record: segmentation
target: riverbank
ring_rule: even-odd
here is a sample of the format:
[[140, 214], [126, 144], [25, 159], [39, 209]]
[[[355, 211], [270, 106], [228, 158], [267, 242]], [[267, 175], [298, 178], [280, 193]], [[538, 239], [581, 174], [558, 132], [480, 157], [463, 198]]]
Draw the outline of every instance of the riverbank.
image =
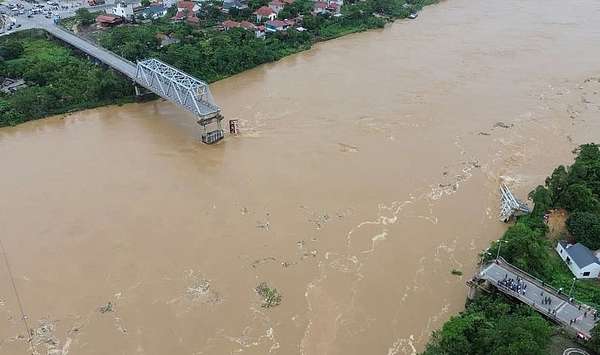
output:
[[[158, 58], [190, 74], [210, 83], [226, 78], [263, 64], [276, 61], [293, 54], [310, 49], [314, 43], [325, 41], [353, 33], [384, 27], [385, 23], [405, 18], [413, 11], [418, 11], [424, 6], [437, 3], [437, 0], [426, 0], [412, 1], [409, 7], [405, 1], [389, 0], [381, 2], [369, 1], [342, 6], [343, 17], [311, 15], [309, 1], [300, 0], [287, 11], [304, 17], [303, 24], [307, 30], [302, 32], [292, 29], [270, 35], [265, 39], [255, 38], [253, 33], [240, 29], [225, 31], [216, 30], [214, 24], [223, 17], [222, 13], [208, 15], [204, 26], [196, 28], [184, 23], [174, 23], [169, 20], [159, 19], [148, 23], [116, 27], [91, 38], [104, 47], [132, 61], [152, 57]], [[0, 65], [0, 77], [25, 78], [28, 87], [15, 93], [0, 95], [0, 127], [11, 126], [35, 119], [113, 104], [120, 104], [134, 101], [133, 85], [114, 72], [94, 65], [76, 56], [74, 52], [47, 38], [42, 31], [31, 30], [14, 34], [0, 40], [0, 45], [9, 48]], [[158, 39], [165, 35], [174, 42], [166, 46]], [[74, 18], [63, 20], [63, 24], [74, 25]]]
[[58, 114], [68, 113], [113, 104], [121, 104], [135, 101], [133, 85], [117, 73], [94, 64], [54, 41], [48, 40], [46, 32], [36, 30], [27, 30], [2, 39], [0, 45], [3, 59], [0, 63], [0, 78], [25, 79], [25, 85], [14, 92], [0, 94], [0, 127], [11, 126], [28, 121]]
[[[531, 214], [518, 218], [515, 224], [509, 227], [500, 240], [493, 242], [490, 247], [481, 253], [481, 261], [491, 261], [499, 254], [512, 264], [542, 280], [547, 284], [583, 303], [598, 309], [600, 305], [600, 283], [597, 278], [575, 280], [569, 268], [555, 250], [558, 241], [546, 222], [551, 211], [559, 211], [570, 216], [562, 219], [564, 225], [552, 225], [553, 229], [563, 230], [558, 238], [573, 243], [578, 242], [591, 249], [597, 249], [600, 243], [600, 192], [597, 187], [600, 179], [596, 172], [600, 166], [600, 150], [597, 145], [590, 144], [579, 147], [574, 163], [569, 167], [559, 166], [545, 181], [545, 185], [539, 186], [528, 195], [535, 205]], [[435, 331], [424, 353], [426, 355], [453, 354], [548, 354], [552, 335], [561, 333], [560, 328], [546, 320], [528, 306], [519, 303], [501, 294], [481, 294], [458, 315], [453, 317], [439, 330]], [[592, 331], [592, 339], [581, 346], [588, 346], [596, 352], [600, 352], [600, 328], [596, 326]]]

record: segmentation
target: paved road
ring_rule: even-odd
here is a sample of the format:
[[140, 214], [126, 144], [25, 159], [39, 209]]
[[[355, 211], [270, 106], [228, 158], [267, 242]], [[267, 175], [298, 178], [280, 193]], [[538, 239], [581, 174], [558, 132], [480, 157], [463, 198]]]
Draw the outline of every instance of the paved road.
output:
[[[523, 272], [502, 261], [498, 261], [485, 266], [479, 274], [479, 278], [487, 280], [496, 287], [503, 292], [517, 298], [524, 303], [533, 307], [539, 312], [551, 318], [565, 326], [571, 328], [587, 337], [590, 337], [590, 333], [596, 322], [593, 316], [593, 312], [590, 307], [574, 302], [572, 303], [568, 302], [568, 298], [549, 288], [544, 286], [537, 280]], [[505, 280], [512, 279], [516, 281], [518, 277], [521, 281], [521, 292], [516, 292], [507, 287]], [[550, 297], [551, 301], [549, 304], [543, 304], [544, 297]], [[572, 319], [576, 322], [571, 323]]]

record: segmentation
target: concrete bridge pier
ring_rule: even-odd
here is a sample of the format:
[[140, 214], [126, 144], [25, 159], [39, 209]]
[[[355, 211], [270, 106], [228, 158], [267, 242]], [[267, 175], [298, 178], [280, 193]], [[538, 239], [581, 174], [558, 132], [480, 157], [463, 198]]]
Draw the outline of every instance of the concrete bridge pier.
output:
[[225, 118], [219, 113], [209, 118], [204, 118], [197, 121], [198, 124], [201, 125], [203, 130], [202, 135], [202, 142], [206, 144], [213, 144], [224, 138], [224, 133], [221, 122]]
[[474, 278], [466, 282], [466, 284], [469, 288], [467, 296], [468, 301], [472, 301], [476, 298], [479, 291], [478, 279]]

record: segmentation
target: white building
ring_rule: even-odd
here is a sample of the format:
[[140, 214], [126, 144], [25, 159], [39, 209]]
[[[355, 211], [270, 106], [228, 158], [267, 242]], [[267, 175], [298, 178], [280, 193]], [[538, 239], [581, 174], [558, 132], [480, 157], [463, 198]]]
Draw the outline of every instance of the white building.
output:
[[133, 4], [127, 4], [123, 2], [118, 2], [111, 10], [112, 14], [127, 19], [132, 19], [134, 16], [134, 9]]
[[560, 240], [556, 246], [556, 250], [560, 256], [565, 262], [575, 277], [579, 279], [594, 278], [600, 277], [600, 262], [593, 252], [583, 245], [579, 243], [573, 244], [568, 244], [567, 242]]

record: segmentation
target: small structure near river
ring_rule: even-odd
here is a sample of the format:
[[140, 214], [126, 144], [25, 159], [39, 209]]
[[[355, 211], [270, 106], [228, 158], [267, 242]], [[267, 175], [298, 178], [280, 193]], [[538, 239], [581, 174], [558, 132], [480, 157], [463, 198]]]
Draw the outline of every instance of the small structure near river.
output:
[[7, 94], [11, 94], [15, 92], [20, 89], [27, 87], [25, 80], [21, 79], [1, 78], [0, 79], [0, 92], [2, 92]]

